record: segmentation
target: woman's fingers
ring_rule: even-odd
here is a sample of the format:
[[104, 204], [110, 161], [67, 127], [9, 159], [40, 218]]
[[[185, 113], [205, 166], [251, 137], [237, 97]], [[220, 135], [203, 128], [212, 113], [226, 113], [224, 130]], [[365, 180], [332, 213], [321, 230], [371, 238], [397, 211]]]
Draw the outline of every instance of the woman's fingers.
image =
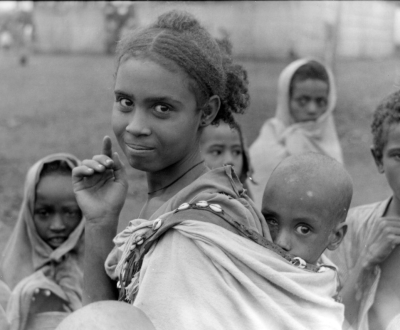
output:
[[94, 159], [90, 159], [92, 160], [84, 160], [82, 161], [82, 165], [83, 165], [94, 170], [96, 172], [104, 172], [104, 171], [106, 168], [106, 166]]
[[126, 181], [126, 174], [125, 167], [121, 160], [120, 160], [119, 156], [117, 152], [114, 152], [113, 154], [113, 158], [114, 168], [113, 166], [114, 173], [116, 180], [121, 180]]
[[83, 178], [91, 175], [95, 172], [94, 171], [93, 169], [83, 165], [76, 167], [72, 170], [72, 180], [74, 184], [81, 181]]
[[110, 137], [109, 136], [105, 136], [103, 139], [102, 154], [110, 158], [112, 158], [112, 142]]

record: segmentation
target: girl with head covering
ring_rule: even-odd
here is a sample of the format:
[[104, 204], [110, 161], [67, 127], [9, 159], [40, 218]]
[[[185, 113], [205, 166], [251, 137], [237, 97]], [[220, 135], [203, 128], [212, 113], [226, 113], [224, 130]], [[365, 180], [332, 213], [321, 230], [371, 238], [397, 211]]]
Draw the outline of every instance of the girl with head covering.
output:
[[7, 308], [7, 316], [11, 325], [11, 329], [54, 329], [61, 320], [69, 313], [81, 307], [83, 273], [81, 267], [83, 255], [83, 236], [84, 222], [72, 188], [71, 175], [72, 169], [79, 165], [80, 161], [73, 155], [62, 153], [48, 155], [35, 163], [28, 171], [25, 183], [24, 196], [17, 222], [10, 238], [3, 253], [1, 268], [3, 279], [12, 291]]
[[279, 77], [277, 107], [274, 117], [266, 121], [262, 127], [259, 135], [249, 149], [254, 171], [253, 176], [255, 184], [248, 183], [257, 206], [261, 207], [262, 195], [270, 174], [279, 162], [290, 155], [295, 155], [307, 152], [317, 152], [332, 157], [343, 164], [342, 151], [336, 131], [333, 117], [333, 113], [336, 103], [336, 89], [333, 76], [328, 67], [313, 59], [301, 59], [293, 62], [284, 69]]
[[[233, 113], [242, 113], [248, 104], [247, 80], [243, 68], [232, 61], [229, 43], [219, 43], [189, 14], [174, 11], [162, 14], [154, 24], [126, 36], [119, 45], [114, 91], [115, 97], [112, 119], [113, 129], [120, 146], [132, 167], [146, 172], [148, 187], [148, 198], [138, 219], [132, 220], [129, 226], [116, 236], [119, 215], [125, 199], [128, 185], [124, 168], [117, 153], [113, 153], [110, 137], [103, 139], [103, 153], [83, 162], [73, 173], [74, 188], [78, 202], [86, 218], [85, 283], [84, 299], [88, 302], [117, 299], [132, 304], [144, 312], [157, 329], [281, 329], [288, 328], [305, 329], [330, 327], [337, 330], [341, 327], [343, 308], [329, 296], [336, 291], [333, 272], [313, 273], [297, 268], [284, 258], [285, 253], [271, 243], [268, 227], [263, 217], [248, 197], [230, 165], [210, 170], [205, 166], [200, 152], [199, 141], [204, 128], [220, 121], [233, 123]], [[309, 307], [313, 315], [305, 319]]]

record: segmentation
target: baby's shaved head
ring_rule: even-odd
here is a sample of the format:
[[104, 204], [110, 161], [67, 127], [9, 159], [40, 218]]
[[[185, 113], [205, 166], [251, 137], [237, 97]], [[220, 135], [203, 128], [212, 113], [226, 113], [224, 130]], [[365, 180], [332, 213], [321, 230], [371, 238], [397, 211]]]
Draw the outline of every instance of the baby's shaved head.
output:
[[321, 154], [309, 152], [285, 158], [274, 170], [267, 184], [266, 192], [273, 193], [273, 189], [282, 189], [283, 185], [299, 194], [299, 199], [303, 200], [304, 198], [315, 199], [318, 207], [325, 208], [327, 212], [331, 215], [330, 217], [335, 223], [340, 222], [345, 220], [352, 198], [353, 189], [351, 177], [341, 164], [332, 158]]

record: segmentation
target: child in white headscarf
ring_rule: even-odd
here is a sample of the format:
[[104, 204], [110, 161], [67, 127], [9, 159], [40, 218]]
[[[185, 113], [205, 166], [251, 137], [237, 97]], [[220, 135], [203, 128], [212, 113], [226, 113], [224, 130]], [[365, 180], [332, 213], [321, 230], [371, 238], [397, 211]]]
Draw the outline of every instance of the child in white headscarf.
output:
[[301, 59], [291, 63], [282, 72], [279, 78], [277, 107], [275, 116], [264, 123], [258, 137], [250, 147], [250, 155], [254, 171], [253, 176], [255, 184], [249, 183], [251, 192], [257, 206], [261, 207], [263, 192], [269, 177], [273, 170], [280, 161], [289, 156], [309, 152], [317, 152], [332, 157], [343, 164], [342, 152], [332, 114], [336, 104], [336, 89], [332, 73], [328, 68], [316, 60], [308, 59]]
[[75, 156], [63, 153], [49, 155], [41, 159], [29, 169], [25, 182], [24, 197], [16, 225], [4, 251], [1, 269], [3, 279], [12, 291], [6, 311], [11, 330], [20, 330], [53, 329], [71, 312], [81, 307], [83, 276], [81, 265], [83, 261], [84, 243], [83, 238], [84, 223], [81, 211], [78, 205], [73, 191], [71, 177], [72, 169], [81, 163]]

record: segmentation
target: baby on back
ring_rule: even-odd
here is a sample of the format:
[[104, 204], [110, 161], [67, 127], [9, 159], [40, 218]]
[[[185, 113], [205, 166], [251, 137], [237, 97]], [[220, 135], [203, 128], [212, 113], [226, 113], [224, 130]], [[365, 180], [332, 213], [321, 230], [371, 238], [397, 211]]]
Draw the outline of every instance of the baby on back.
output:
[[318, 153], [306, 153], [285, 158], [274, 170], [268, 182], [263, 195], [262, 212], [268, 224], [273, 242], [290, 254], [301, 259], [310, 264], [318, 264], [319, 260], [325, 249], [333, 250], [337, 248], [346, 234], [347, 227], [345, 221], [352, 197], [352, 181], [349, 175], [341, 164], [332, 158]]

